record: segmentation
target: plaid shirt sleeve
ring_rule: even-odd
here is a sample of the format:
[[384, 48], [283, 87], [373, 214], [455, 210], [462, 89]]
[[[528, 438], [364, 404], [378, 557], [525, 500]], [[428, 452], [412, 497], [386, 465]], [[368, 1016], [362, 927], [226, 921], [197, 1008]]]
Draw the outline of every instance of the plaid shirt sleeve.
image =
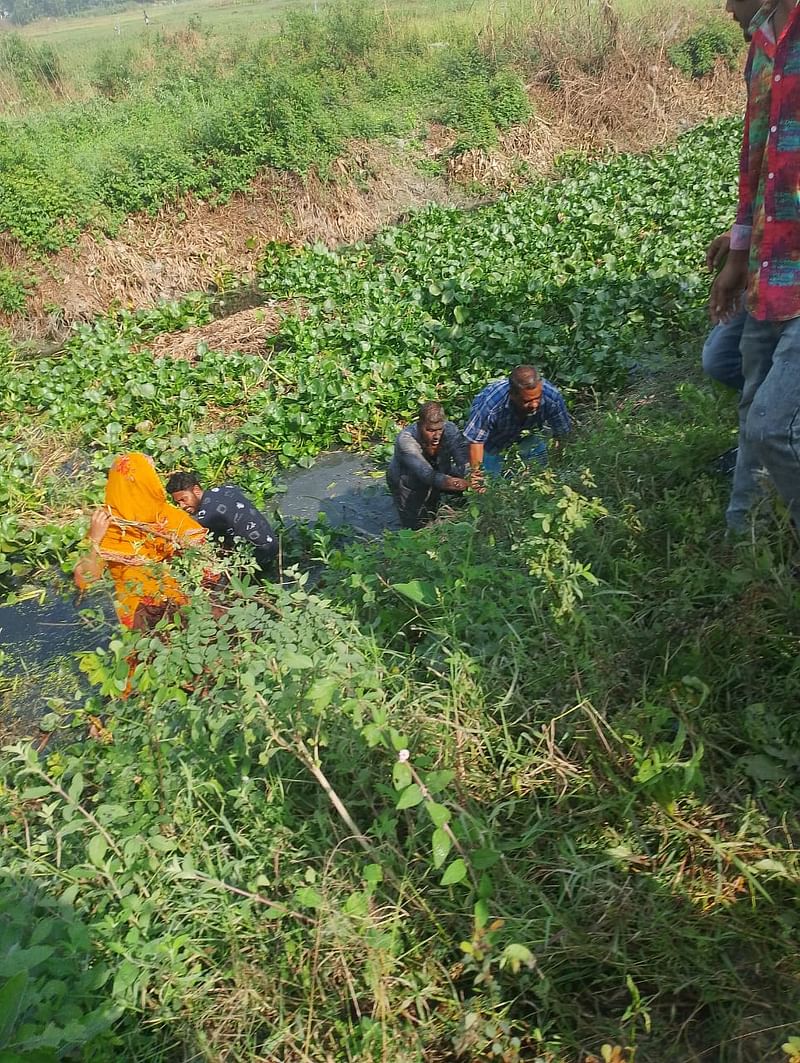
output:
[[800, 5], [794, 4], [779, 39], [775, 39], [774, 24], [769, 21], [777, 5], [775, 0], [766, 0], [753, 23], [753, 37], [747, 67], [748, 98], [740, 165], [739, 200], [736, 222], [731, 235], [731, 248], [741, 251], [749, 249], [747, 309], [754, 318], [765, 321], [787, 321], [800, 316], [800, 126]]
[[[731, 250], [748, 250], [751, 244], [753, 211], [753, 194], [750, 187], [750, 107], [748, 103], [745, 114], [743, 136], [740, 154], [738, 206], [736, 220], [731, 230]], [[749, 94], [753, 52], [751, 47], [745, 72], [745, 79]]]
[[468, 442], [482, 444], [489, 438], [493, 424], [494, 407], [491, 405], [485, 392], [481, 392], [474, 400], [470, 411], [467, 423], [463, 431], [464, 436]]
[[572, 422], [562, 395], [558, 389], [547, 381], [543, 381], [542, 417], [544, 422], [551, 430], [555, 438], [567, 435], [572, 431]]

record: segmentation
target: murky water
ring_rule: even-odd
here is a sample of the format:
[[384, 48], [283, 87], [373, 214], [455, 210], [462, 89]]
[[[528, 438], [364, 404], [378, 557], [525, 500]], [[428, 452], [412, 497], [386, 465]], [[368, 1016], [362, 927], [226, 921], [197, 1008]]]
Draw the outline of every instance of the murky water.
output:
[[14, 606], [0, 606], [0, 742], [37, 733], [39, 720], [48, 710], [48, 698], [69, 697], [77, 682], [77, 663], [75, 655], [105, 645], [113, 629], [114, 616], [110, 601], [94, 595], [91, 605], [94, 609], [104, 607], [106, 621], [91, 621], [80, 614], [78, 604], [65, 583], [55, 581], [42, 600], [31, 599]]
[[[57, 688], [74, 662], [74, 655], [106, 644], [116, 622], [109, 598], [99, 594], [78, 603], [67, 580], [56, 578], [43, 600], [33, 599], [11, 606], [0, 606], [0, 741], [25, 733], [34, 734], [37, 729], [36, 721], [47, 711], [47, 699], [60, 694]], [[323, 454], [311, 468], [291, 470], [282, 478], [286, 489], [275, 506], [288, 525], [315, 522], [321, 512], [333, 527], [348, 526], [356, 537], [377, 537], [385, 530], [400, 527], [391, 497], [386, 489], [383, 471], [365, 456], [343, 451]], [[89, 623], [79, 612], [88, 607], [105, 609], [106, 624]]]
[[42, 662], [55, 654], [62, 655], [90, 650], [99, 644], [97, 630], [81, 619], [74, 596], [68, 596], [65, 589], [64, 595], [49, 590], [44, 601], [29, 600], [14, 606], [0, 606], [0, 650], [10, 658], [11, 664], [7, 674], [20, 666], [18, 662], [24, 659], [35, 662]]
[[358, 536], [377, 536], [387, 529], [394, 530], [400, 527], [391, 497], [386, 488], [384, 472], [365, 456], [350, 452], [334, 451], [321, 456], [310, 469], [294, 469], [282, 478], [287, 489], [277, 502], [277, 511], [289, 522], [314, 522], [322, 512], [333, 527], [350, 526]]

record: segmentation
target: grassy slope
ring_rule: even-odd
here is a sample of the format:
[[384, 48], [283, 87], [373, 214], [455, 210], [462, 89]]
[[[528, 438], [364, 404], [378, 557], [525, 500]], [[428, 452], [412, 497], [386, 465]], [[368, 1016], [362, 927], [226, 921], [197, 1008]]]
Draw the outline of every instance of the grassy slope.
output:
[[[395, 38], [384, 19], [363, 5], [336, 11], [293, 28], [279, 43], [250, 38], [226, 48], [195, 33], [179, 40], [154, 35], [140, 54], [127, 53], [123, 45], [103, 57], [96, 74], [110, 99], [101, 94], [0, 123], [0, 226], [29, 250], [54, 251], [74, 241], [84, 228], [113, 231], [127, 213], [158, 208], [191, 191], [203, 199], [226, 198], [245, 187], [266, 166], [306, 175], [312, 167], [325, 177], [351, 137], [416, 136], [426, 121], [440, 119], [463, 133], [463, 147], [484, 147], [497, 142], [498, 131], [526, 119], [531, 111], [519, 75], [481, 54], [475, 38], [451, 39], [452, 49], [436, 50], [414, 33]], [[0, 282], [0, 308], [12, 309], [24, 279], [7, 277], [5, 296]]]

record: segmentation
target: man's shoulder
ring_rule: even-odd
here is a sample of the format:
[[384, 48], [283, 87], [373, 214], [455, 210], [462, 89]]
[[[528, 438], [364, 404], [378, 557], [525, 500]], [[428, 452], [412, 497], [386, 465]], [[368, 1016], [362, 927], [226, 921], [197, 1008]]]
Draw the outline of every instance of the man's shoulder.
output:
[[542, 377], [542, 387], [544, 396], [550, 399], [563, 400], [563, 396], [559, 387], [548, 380]]
[[404, 427], [398, 434], [396, 440], [396, 446], [403, 448], [419, 444], [418, 435], [416, 428], [416, 422]]
[[748, 32], [752, 35], [766, 24], [772, 16], [778, 3], [771, 0], [765, 0], [753, 18], [750, 23]]
[[763, 0], [755, 15], [751, 21], [748, 29], [751, 34], [756, 30], [768, 23], [775, 14], [778, 7], [780, 6], [781, 0]]
[[[746, 67], [746, 78], [752, 73], [753, 57], [756, 52], [761, 52], [774, 46], [775, 40], [773, 25], [771, 21], [778, 5], [778, 0], [765, 0], [751, 22], [748, 29], [750, 40], [748, 59]], [[792, 33], [796, 36], [799, 23], [795, 20]]]
[[243, 503], [253, 505], [241, 489], [237, 485], [225, 483], [205, 490], [200, 503], [201, 508], [214, 508], [220, 504]]
[[478, 393], [474, 401], [474, 405], [478, 405], [484, 407], [488, 407], [501, 404], [507, 397], [510, 389], [508, 378], [502, 378], [502, 379], [490, 382]]

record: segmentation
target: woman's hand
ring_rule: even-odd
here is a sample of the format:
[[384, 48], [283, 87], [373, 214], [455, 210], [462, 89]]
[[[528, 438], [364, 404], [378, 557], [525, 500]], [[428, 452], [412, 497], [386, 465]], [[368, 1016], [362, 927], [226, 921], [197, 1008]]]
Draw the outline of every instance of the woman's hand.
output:
[[91, 518], [89, 527], [88, 536], [91, 544], [98, 548], [109, 528], [111, 523], [111, 515], [107, 510], [102, 508], [94, 511]]
[[73, 573], [73, 578], [77, 587], [82, 590], [101, 577], [103, 569], [103, 563], [99, 550], [100, 544], [105, 536], [111, 524], [111, 514], [105, 509], [98, 509], [93, 512], [90, 522], [88, 533], [91, 551], [77, 563]]

